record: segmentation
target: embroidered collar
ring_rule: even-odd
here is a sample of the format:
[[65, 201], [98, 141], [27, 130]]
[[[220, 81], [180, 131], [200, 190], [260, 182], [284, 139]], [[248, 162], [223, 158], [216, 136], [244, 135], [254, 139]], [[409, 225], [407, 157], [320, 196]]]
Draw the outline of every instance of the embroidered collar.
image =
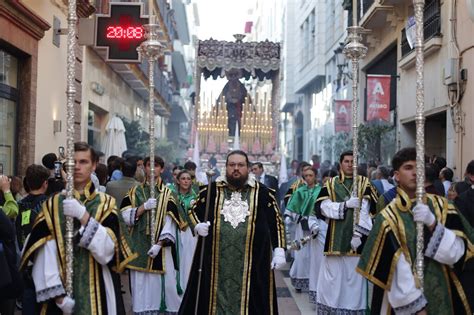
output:
[[396, 205], [399, 210], [404, 212], [409, 211], [411, 211], [413, 204], [416, 203], [416, 199], [410, 199], [406, 192], [402, 189], [399, 187], [396, 188], [397, 191], [397, 195], [395, 201]]
[[[254, 188], [256, 184], [256, 180], [253, 174], [249, 174], [248, 178], [244, 186], [247, 185], [253, 188]], [[216, 179], [216, 183], [221, 184], [226, 186], [229, 185], [227, 178], [225, 175], [221, 175]]]
[[346, 185], [344, 183], [346, 179], [351, 180], [354, 178], [352, 176], [348, 176], [344, 175], [344, 174], [341, 169], [340, 174], [336, 180], [340, 183], [339, 184], [343, 186], [347, 193], [352, 194], [354, 185], [354, 181], [353, 180], [350, 186], [351, 187], [346, 187]]
[[84, 188], [83, 193], [82, 195], [79, 191], [75, 190], [73, 192], [74, 197], [78, 200], [81, 200], [81, 196], [83, 195], [87, 201], [94, 199], [97, 193], [96, 192], [95, 186], [93, 185], [92, 181], [89, 181]]
[[178, 189], [178, 195], [183, 197], [194, 196], [195, 194], [192, 190], [192, 188], [189, 188], [191, 189], [187, 192], [185, 193], [181, 193]]
[[340, 173], [339, 178], [340, 183], [344, 183], [345, 179], [351, 179], [354, 177], [346, 175], [345, 175], [343, 171], [342, 172], [342, 168], [339, 173]]
[[[163, 184], [163, 182], [160, 176], [156, 181], [156, 183], [155, 187], [159, 188], [158, 189], [158, 191], [162, 192], [164, 187], [162, 184]], [[150, 186], [148, 180], [145, 180], [144, 184], [142, 185], [145, 186]]]

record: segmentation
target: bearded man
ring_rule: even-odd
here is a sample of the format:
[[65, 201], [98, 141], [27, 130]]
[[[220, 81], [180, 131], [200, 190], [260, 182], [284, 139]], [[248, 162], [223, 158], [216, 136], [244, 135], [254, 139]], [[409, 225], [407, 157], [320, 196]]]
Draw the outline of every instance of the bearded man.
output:
[[[198, 303], [197, 314], [278, 314], [273, 268], [279, 270], [285, 263], [285, 237], [284, 228], [276, 200], [268, 188], [249, 176], [250, 164], [246, 153], [237, 149], [229, 153], [226, 162], [226, 174], [217, 178], [210, 186], [210, 190], [203, 188], [197, 201], [189, 213], [190, 224], [196, 234], [200, 236], [195, 254], [188, 284], [181, 306], [179, 314], [195, 314], [195, 304]], [[204, 250], [201, 280], [199, 282], [200, 254], [202, 242], [204, 242]], [[210, 193], [209, 216], [205, 219], [206, 195]], [[199, 288], [200, 294], [196, 296]]]

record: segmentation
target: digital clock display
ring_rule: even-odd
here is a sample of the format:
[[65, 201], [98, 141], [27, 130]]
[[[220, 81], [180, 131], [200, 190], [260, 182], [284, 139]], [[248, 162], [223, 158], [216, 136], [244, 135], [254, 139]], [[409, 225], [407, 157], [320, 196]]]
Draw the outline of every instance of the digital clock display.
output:
[[114, 62], [137, 63], [141, 62], [140, 57], [137, 51], [137, 47], [145, 40], [145, 32], [143, 25], [148, 23], [148, 18], [142, 14], [143, 8], [143, 3], [111, 3], [109, 5], [109, 14], [97, 14], [95, 47], [101, 49], [106, 49], [106, 62]]
[[117, 26], [108, 26], [106, 32], [106, 37], [109, 39], [142, 39], [144, 36], [144, 30], [142, 26], [131, 26], [127, 27]]

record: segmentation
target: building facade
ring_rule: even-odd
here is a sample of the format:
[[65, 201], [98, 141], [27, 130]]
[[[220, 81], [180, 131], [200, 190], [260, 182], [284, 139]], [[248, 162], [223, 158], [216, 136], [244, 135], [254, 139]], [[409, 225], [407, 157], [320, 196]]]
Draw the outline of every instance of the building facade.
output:
[[[8, 175], [23, 174], [29, 164], [35, 162], [40, 163], [42, 155], [49, 152], [58, 152], [58, 146], [65, 146], [66, 86], [66, 38], [56, 34], [55, 30], [58, 26], [63, 28], [67, 25], [65, 4], [60, 0], [42, 1], [5, 1], [0, 1], [0, 87], [1, 91], [0, 102], [0, 161], [4, 173]], [[78, 16], [86, 18], [95, 10], [88, 1], [78, 1]], [[77, 49], [76, 88], [81, 89], [82, 83], [82, 56], [81, 49]], [[80, 140], [80, 110], [76, 114], [76, 138]], [[81, 104], [81, 93], [77, 93], [75, 103]]]
[[[1, 0], [0, 5], [0, 131], [0, 171], [9, 175], [22, 175], [30, 163], [40, 163], [43, 155], [50, 152], [58, 152], [58, 147], [66, 145], [66, 83], [67, 51], [66, 36], [59, 35], [58, 29], [67, 28], [67, 1], [59, 0], [38, 1], [28, 0]], [[97, 149], [102, 150], [105, 128], [111, 117], [119, 116], [131, 121], [138, 120], [143, 130], [148, 131], [148, 81], [146, 64], [111, 64], [105, 62], [103, 52], [90, 46], [79, 46], [76, 50], [75, 140], [87, 141]], [[175, 107], [182, 105], [181, 88], [187, 86], [187, 68], [180, 63], [179, 49], [172, 49], [189, 41], [182, 31], [188, 28], [187, 21], [180, 14], [185, 13], [182, 0], [173, 0], [173, 6], [166, 0], [157, 0], [152, 3], [170, 50], [167, 57], [162, 58], [155, 69], [155, 90], [156, 138], [167, 138], [168, 123], [172, 119]], [[94, 19], [94, 12], [99, 13], [107, 12], [109, 1], [77, 0], [78, 18]], [[149, 10], [145, 1], [145, 13]]]
[[[467, 75], [474, 66], [473, 47], [474, 16], [469, 1], [452, 1], [426, 0], [424, 11], [424, 51], [425, 61], [424, 65], [425, 125], [425, 148], [427, 156], [441, 156], [446, 158], [449, 167], [453, 168], [458, 178], [462, 178], [466, 164], [473, 158], [472, 137], [474, 112], [470, 104], [473, 91], [473, 84]], [[413, 8], [412, 1], [367, 1], [359, 2], [359, 11], [361, 12], [360, 25], [371, 30], [366, 39], [369, 49], [367, 57], [361, 63], [361, 93], [366, 87], [364, 77], [369, 74], [388, 70], [395, 82], [390, 91], [395, 94], [395, 106], [390, 105], [397, 128], [397, 147], [415, 146], [416, 77], [415, 64], [415, 54], [413, 44]]]
[[338, 76], [334, 52], [345, 38], [347, 23], [347, 13], [342, 6], [343, 1], [324, 1], [320, 0], [294, 1], [285, 1], [283, 39], [283, 56], [282, 99], [281, 105], [282, 117], [282, 133], [280, 137], [289, 158], [300, 160], [310, 160], [313, 155], [319, 155], [320, 159], [333, 161], [335, 156], [331, 146], [323, 146], [324, 141], [333, 141], [334, 135], [334, 100], [350, 97], [350, 82], [346, 80], [338, 80]]

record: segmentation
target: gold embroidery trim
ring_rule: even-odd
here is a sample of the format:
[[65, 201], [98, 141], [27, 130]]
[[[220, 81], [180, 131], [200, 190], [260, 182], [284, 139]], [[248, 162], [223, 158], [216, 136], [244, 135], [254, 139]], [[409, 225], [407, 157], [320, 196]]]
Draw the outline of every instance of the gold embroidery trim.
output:
[[248, 300], [249, 296], [252, 267], [253, 251], [253, 239], [255, 231], [256, 210], [258, 206], [258, 199], [260, 185], [256, 185], [256, 188], [249, 188], [251, 191], [248, 196], [250, 202], [249, 207], [250, 215], [248, 216], [247, 231], [246, 241], [245, 245], [244, 266], [242, 283], [241, 300], [241, 314], [244, 315], [248, 314]]
[[[219, 185], [216, 189], [216, 194], [214, 208], [214, 224], [213, 233], [212, 264], [211, 268], [212, 268], [211, 276], [209, 314], [216, 314], [217, 300], [218, 274], [219, 253], [220, 233], [220, 227], [221, 223], [219, 209], [223, 205], [224, 197], [223, 186]], [[209, 190], [208, 193], [212, 193]]]
[[[466, 314], [472, 314], [472, 313], [469, 302], [468, 303], [467, 297], [461, 284], [456, 274], [451, 270], [449, 270], [449, 273], [458, 293], [461, 300], [463, 304]], [[450, 288], [449, 284], [448, 282], [448, 287]]]

